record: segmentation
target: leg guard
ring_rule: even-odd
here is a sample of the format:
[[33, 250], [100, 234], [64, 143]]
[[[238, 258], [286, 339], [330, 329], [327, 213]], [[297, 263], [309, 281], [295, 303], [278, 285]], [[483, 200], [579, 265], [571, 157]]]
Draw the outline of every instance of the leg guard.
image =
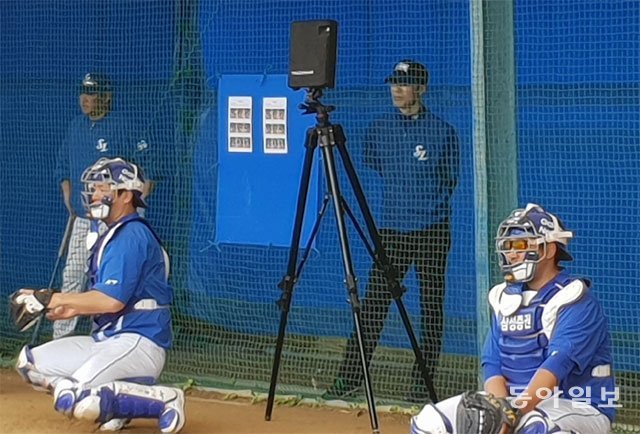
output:
[[73, 416], [73, 412], [79, 393], [80, 389], [77, 382], [69, 379], [61, 379], [56, 383], [53, 394], [54, 398], [54, 409], [59, 412], [69, 417]]
[[35, 361], [29, 345], [25, 345], [19, 353], [15, 368], [19, 375], [36, 390], [48, 392], [50, 385], [50, 379], [38, 371], [35, 365]]
[[102, 423], [115, 419], [158, 418], [160, 428], [163, 433], [176, 433], [183, 427], [185, 421], [184, 402], [184, 392], [176, 388], [160, 386], [144, 386], [139, 384], [116, 381], [82, 392], [75, 407], [74, 416], [78, 418], [88, 419]]
[[430, 404], [427, 404], [418, 415], [412, 418], [411, 423], [411, 427], [410, 434], [451, 434], [453, 431], [452, 425], [448, 418], [434, 405]]
[[[124, 429], [131, 421], [131, 419], [118, 418], [114, 418], [100, 425], [100, 431], [119, 431]], [[156, 384], [156, 379], [153, 377], [137, 377], [133, 378], [128, 378], [120, 380], [126, 382], [131, 382], [144, 385], [152, 385]]]
[[577, 434], [573, 431], [563, 431], [552, 422], [546, 418], [538, 411], [532, 411], [523, 418], [514, 432], [517, 434]]

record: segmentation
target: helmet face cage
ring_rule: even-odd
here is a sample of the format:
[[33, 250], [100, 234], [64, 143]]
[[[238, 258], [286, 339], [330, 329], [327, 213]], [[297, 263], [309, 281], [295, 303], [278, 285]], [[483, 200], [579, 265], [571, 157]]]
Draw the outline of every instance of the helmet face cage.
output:
[[[537, 265], [546, 255], [547, 247], [544, 236], [538, 233], [535, 227], [526, 217], [523, 219], [516, 217], [517, 221], [511, 221], [508, 219], [500, 225], [496, 239], [496, 250], [498, 254], [500, 267], [507, 280], [511, 282], [525, 282], [530, 281], [534, 277]], [[509, 259], [508, 254], [524, 254], [522, 262], [511, 263]]]
[[[507, 219], [499, 226], [496, 238], [496, 252], [498, 253], [500, 266], [507, 280], [511, 282], [527, 282], [534, 278], [537, 264], [546, 256], [548, 244], [554, 242], [559, 246], [558, 260], [572, 260], [571, 255], [564, 249], [574, 234], [564, 229], [563, 225], [558, 218], [538, 205], [529, 203], [526, 208], [513, 211]], [[509, 253], [525, 253], [523, 262], [515, 264], [510, 264], [507, 255]]]
[[114, 197], [113, 195], [103, 197], [100, 204], [93, 204], [93, 197], [97, 184], [105, 184], [109, 185], [112, 192], [120, 190], [127, 190], [133, 192], [137, 202], [141, 206], [146, 206], [141, 197], [144, 186], [144, 179], [140, 171], [136, 165], [128, 162], [121, 158], [102, 158], [85, 170], [82, 175], [81, 180], [84, 185], [84, 189], [82, 195], [83, 204], [91, 216], [98, 219], [103, 219], [108, 216]]

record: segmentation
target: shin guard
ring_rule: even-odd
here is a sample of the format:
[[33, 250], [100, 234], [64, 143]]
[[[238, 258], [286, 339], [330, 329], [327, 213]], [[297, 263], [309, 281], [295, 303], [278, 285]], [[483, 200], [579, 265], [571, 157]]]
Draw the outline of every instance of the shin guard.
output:
[[92, 420], [100, 423], [104, 423], [115, 418], [127, 419], [146, 418], [158, 419], [161, 431], [165, 433], [171, 433], [178, 432], [184, 424], [185, 415], [184, 410], [184, 392], [176, 388], [160, 386], [147, 386], [126, 382], [116, 381], [99, 386], [81, 394], [75, 407], [74, 417]]

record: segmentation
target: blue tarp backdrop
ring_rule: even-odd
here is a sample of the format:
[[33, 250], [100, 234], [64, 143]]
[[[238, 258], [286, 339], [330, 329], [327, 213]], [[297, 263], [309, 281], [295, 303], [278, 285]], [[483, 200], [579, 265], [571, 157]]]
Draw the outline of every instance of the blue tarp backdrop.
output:
[[[206, 84], [214, 96], [208, 100], [192, 135], [178, 130], [185, 113], [181, 98], [167, 91], [175, 81], [176, 33], [174, 2], [57, 2], [54, 13], [47, 0], [3, 1], [0, 10], [0, 165], [0, 284], [3, 297], [20, 287], [46, 285], [66, 220], [59, 190], [52, 177], [52, 161], [70, 119], [78, 113], [76, 84], [88, 70], [101, 69], [111, 74], [119, 89], [115, 107], [131, 115], [132, 124], [147, 132], [161, 152], [165, 176], [148, 216], [171, 245], [186, 244], [182, 261], [188, 270], [185, 285], [191, 299], [181, 309], [222, 327], [265, 334], [276, 334], [278, 285], [286, 270], [287, 242], [296, 203], [283, 201], [297, 194], [299, 167], [293, 163], [302, 154], [305, 129], [314, 122], [312, 116], [303, 117], [296, 108], [303, 95], [287, 90], [283, 82], [288, 66], [289, 29], [292, 20], [331, 18], [340, 22], [337, 89], [327, 91], [323, 102], [337, 105], [331, 120], [344, 126], [352, 154], [374, 212], [380, 207], [379, 178], [362, 164], [362, 138], [371, 119], [393, 108], [383, 80], [398, 60], [409, 57], [425, 63], [432, 73], [427, 101], [432, 110], [455, 126], [462, 140], [461, 179], [454, 198], [454, 235], [447, 276], [445, 352], [476, 355], [476, 270], [474, 238], [474, 193], [469, 15], [467, 0], [398, 2], [391, 11], [383, 0], [359, 0], [314, 9], [299, 1], [201, 2], [200, 20]], [[595, 290], [604, 303], [615, 335], [637, 342], [640, 246], [640, 62], [640, 2], [563, 2], [527, 0], [516, 2], [516, 38], [520, 203], [537, 202], [558, 213], [578, 236], [571, 247], [576, 259], [570, 270], [593, 278]], [[250, 161], [220, 151], [226, 144], [224, 106], [217, 104], [243, 87], [257, 99], [287, 92], [291, 158], [255, 153]], [[304, 309], [332, 312], [321, 327], [293, 316], [289, 330], [300, 333], [346, 336], [352, 331], [334, 220], [328, 216], [299, 286], [294, 304]], [[640, 370], [640, 349], [628, 346], [616, 349], [617, 369]], [[189, 197], [172, 197], [173, 169], [186, 161], [181, 173], [191, 181]], [[354, 241], [356, 269], [364, 291], [371, 259]], [[405, 301], [411, 314], [419, 315], [416, 278], [409, 274]], [[404, 334], [384, 332], [383, 345], [408, 347]], [[386, 24], [391, 14], [407, 20], [403, 34]], [[220, 300], [236, 303], [252, 313], [229, 312]], [[49, 26], [51, 12], [66, 23], [63, 30]], [[321, 199], [325, 186], [315, 183], [313, 202]], [[153, 25], [140, 25], [150, 10], [154, 17]], [[41, 34], [47, 43], [29, 43], [35, 33]], [[267, 320], [256, 321], [253, 312], [262, 309]], [[615, 23], [617, 31], [602, 33], [608, 23]], [[172, 234], [168, 227], [179, 224], [183, 231]], [[254, 146], [261, 147], [261, 135], [253, 135]], [[261, 120], [260, 106], [255, 104], [255, 121]], [[392, 308], [391, 325], [399, 322]], [[232, 212], [250, 209], [239, 217]], [[276, 13], [286, 7], [290, 14]]]

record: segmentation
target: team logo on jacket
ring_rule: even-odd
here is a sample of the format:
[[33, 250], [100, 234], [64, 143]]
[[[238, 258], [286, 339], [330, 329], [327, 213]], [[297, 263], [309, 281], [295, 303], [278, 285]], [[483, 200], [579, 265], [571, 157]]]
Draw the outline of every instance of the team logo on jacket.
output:
[[108, 151], [108, 142], [104, 139], [99, 139], [97, 143], [96, 148], [99, 152], [104, 152]]
[[532, 329], [532, 313], [527, 313], [529, 314], [524, 314], [508, 316], [502, 318], [500, 323], [502, 332], [510, 332], [527, 331]]
[[422, 145], [417, 145], [413, 154], [413, 156], [419, 160], [420, 161], [424, 161], [428, 160], [429, 157], [427, 149]]
[[145, 139], [143, 139], [139, 141], [136, 146], [138, 151], [142, 151], [146, 150], [149, 146]]

